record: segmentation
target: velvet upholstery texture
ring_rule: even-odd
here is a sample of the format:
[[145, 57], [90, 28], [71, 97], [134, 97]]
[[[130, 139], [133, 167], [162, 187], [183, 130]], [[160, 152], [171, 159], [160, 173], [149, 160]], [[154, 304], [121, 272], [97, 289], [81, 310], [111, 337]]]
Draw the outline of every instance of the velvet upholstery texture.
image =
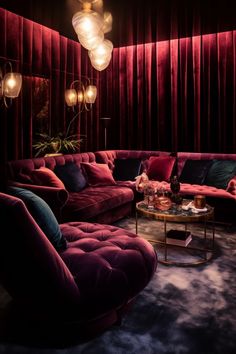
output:
[[46, 310], [49, 313], [60, 310], [62, 314], [66, 304], [68, 304], [68, 309], [79, 305], [80, 296], [80, 292], [71, 273], [55, 249], [29, 212], [24, 202], [18, 198], [0, 193], [1, 226], [3, 230], [7, 230], [7, 238], [3, 232], [1, 236], [0, 261], [0, 276], [2, 284], [13, 298], [21, 303], [26, 307], [37, 307], [43, 314]]
[[111, 186], [91, 186], [83, 190], [78, 193], [70, 193], [68, 203], [64, 206], [63, 211], [63, 220], [69, 221], [84, 220], [91, 220], [98, 215], [126, 204], [132, 202], [134, 198], [134, 194], [131, 188], [121, 186], [119, 187], [115, 185]]
[[[59, 217], [61, 221], [72, 221], [84, 220], [103, 223], [111, 223], [128, 215], [133, 209], [135, 202], [140, 199], [140, 195], [136, 193], [135, 184], [131, 181], [117, 181], [115, 185], [111, 185], [108, 193], [107, 186], [88, 186], [77, 194], [51, 187], [38, 186], [16, 182], [13, 184], [35, 191], [47, 201], [54, 210], [58, 200], [59, 195], [63, 192], [66, 198], [70, 196], [66, 203], [59, 200]], [[8, 162], [9, 179], [17, 181], [21, 172], [29, 176], [33, 169], [45, 166], [53, 170], [56, 165], [63, 165], [69, 162], [73, 162], [79, 165], [84, 162], [94, 163], [94, 162], [106, 164], [113, 172], [115, 159], [124, 159], [122, 158], [147, 160], [150, 156], [169, 157], [171, 152], [161, 151], [115, 150], [101, 151], [58, 156], [12, 161]], [[217, 202], [217, 210], [221, 209], [220, 215], [233, 215], [236, 211], [236, 201], [233, 188], [226, 190], [215, 188], [217, 187], [187, 183], [181, 183], [181, 194], [191, 196], [198, 194], [205, 194], [213, 207]], [[187, 160], [229, 160], [236, 161], [236, 154], [195, 153], [189, 152], [178, 152], [177, 157], [177, 172], [179, 177]], [[165, 182], [165, 188], [169, 189], [169, 183]], [[224, 210], [220, 207], [224, 205]]]
[[[14, 197], [0, 193], [0, 201], [1, 225], [3, 229], [7, 229], [8, 238], [1, 234], [0, 262], [0, 281], [14, 299], [24, 306], [40, 313], [40, 318], [53, 316], [53, 319], [76, 321], [79, 329], [78, 338], [86, 327], [88, 331], [100, 330], [106, 325], [111, 325], [119, 319], [122, 311], [148, 283], [152, 277], [157, 267], [157, 255], [151, 244], [142, 238], [126, 230], [112, 226], [79, 222], [73, 222], [61, 224], [60, 229], [67, 242], [68, 248], [58, 253], [51, 244], [28, 211], [23, 201]], [[8, 223], [9, 218], [15, 222]]]
[[229, 182], [236, 174], [236, 161], [228, 160], [213, 160], [213, 162], [208, 172], [205, 180], [205, 184], [208, 185], [214, 186], [221, 189], [226, 189]]
[[172, 173], [175, 162], [175, 157], [169, 156], [160, 156], [156, 157], [152, 156], [149, 159], [149, 163], [148, 167], [147, 174], [150, 180], [151, 179], [161, 181], [169, 181]]
[[57, 250], [66, 249], [66, 242], [60, 230], [59, 225], [52, 211], [46, 202], [41, 198], [29, 190], [16, 187], [9, 187], [8, 190], [9, 194], [19, 198], [19, 199], [23, 200], [31, 214], [35, 220], [46, 236], [55, 248]]
[[32, 170], [31, 177], [34, 184], [48, 186], [60, 188], [65, 188], [65, 186], [63, 183], [56, 175], [52, 170], [46, 167], [41, 166], [39, 169]]
[[86, 188], [85, 187], [87, 183], [85, 178], [80, 167], [76, 164], [72, 162], [71, 164], [70, 162], [63, 165], [56, 165], [54, 171], [56, 174], [62, 181], [65, 185], [67, 190], [71, 192], [78, 192], [84, 188]]
[[107, 164], [93, 163], [81, 163], [81, 165], [85, 173], [87, 180], [88, 184], [91, 186], [115, 185], [116, 183], [109, 168]]
[[185, 163], [183, 169], [179, 178], [179, 181], [183, 183], [197, 184], [201, 185], [204, 184], [205, 179], [210, 168], [212, 164], [212, 160], [195, 160], [187, 159]]
[[114, 162], [115, 164], [113, 172], [113, 176], [116, 181], [133, 181], [137, 175], [138, 176], [140, 174], [141, 166], [141, 159], [129, 158], [125, 158], [121, 159], [115, 159]]
[[157, 262], [156, 254], [152, 246], [140, 237], [126, 230], [112, 226], [86, 223], [75, 222], [61, 225], [61, 230], [67, 241], [68, 247], [66, 251], [61, 254], [62, 260], [68, 265], [81, 292], [86, 306], [86, 311], [93, 312], [100, 312], [110, 310], [115, 306], [119, 306], [135, 296], [147, 283], [156, 268]]

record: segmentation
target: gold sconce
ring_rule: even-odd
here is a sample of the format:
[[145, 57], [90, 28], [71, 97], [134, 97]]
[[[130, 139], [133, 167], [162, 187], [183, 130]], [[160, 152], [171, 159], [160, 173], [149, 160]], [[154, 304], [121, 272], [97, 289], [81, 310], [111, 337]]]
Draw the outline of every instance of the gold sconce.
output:
[[70, 122], [68, 127], [67, 129], [66, 136], [68, 135], [72, 122], [84, 111], [89, 111], [92, 109], [92, 105], [95, 103], [97, 95], [97, 88], [96, 86], [92, 84], [90, 79], [85, 77], [77, 80], [75, 80], [70, 84], [70, 88], [65, 90], [65, 99], [67, 106], [75, 108], [73, 107], [77, 106], [78, 107], [78, 111], [75, 115]]
[[[21, 89], [22, 83], [22, 74], [18, 73], [12, 71], [12, 66], [11, 62], [6, 62], [3, 70], [0, 67], [0, 98], [3, 98], [4, 105], [8, 108], [9, 106], [12, 102], [12, 99], [18, 97]], [[7, 67], [9, 67], [11, 71], [7, 72], [5, 71], [7, 71]], [[6, 101], [8, 97], [10, 100], [10, 104]], [[3, 76], [3, 71], [4, 69], [5, 74]]]

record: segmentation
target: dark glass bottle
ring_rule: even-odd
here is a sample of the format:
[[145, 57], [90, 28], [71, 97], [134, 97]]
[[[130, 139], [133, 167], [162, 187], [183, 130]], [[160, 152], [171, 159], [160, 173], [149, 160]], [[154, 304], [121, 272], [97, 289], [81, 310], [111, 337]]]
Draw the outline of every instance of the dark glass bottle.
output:
[[178, 194], [180, 190], [180, 184], [178, 180], [178, 178], [176, 175], [172, 177], [170, 183], [170, 188], [173, 194]]

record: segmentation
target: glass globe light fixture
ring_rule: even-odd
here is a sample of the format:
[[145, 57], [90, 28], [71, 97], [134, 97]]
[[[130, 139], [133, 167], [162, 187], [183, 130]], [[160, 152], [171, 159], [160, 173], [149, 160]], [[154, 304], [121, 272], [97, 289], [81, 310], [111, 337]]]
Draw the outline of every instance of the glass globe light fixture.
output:
[[3, 88], [4, 96], [10, 98], [14, 98], [18, 97], [21, 89], [22, 83], [22, 75], [18, 73], [12, 72], [5, 74], [4, 78], [3, 79]]
[[76, 33], [79, 39], [81, 37], [85, 40], [98, 35], [103, 25], [103, 18], [98, 13], [93, 11], [89, 9], [85, 9], [76, 13], [75, 13], [72, 19], [72, 24]]
[[104, 38], [104, 33], [100, 30], [96, 35], [86, 36], [78, 36], [79, 41], [81, 45], [85, 48], [89, 50], [92, 50], [96, 48], [99, 44], [103, 42]]
[[88, 52], [91, 62], [92, 66], [97, 70], [99, 71], [103, 70], [109, 65], [111, 58], [111, 53], [113, 49], [113, 45], [112, 42], [106, 39], [93, 50], [89, 51], [89, 54]]
[[104, 58], [100, 57], [91, 59], [91, 64], [96, 70], [101, 71], [107, 68], [109, 64], [111, 59], [111, 55], [108, 57]]
[[95, 102], [97, 95], [97, 90], [96, 86], [92, 85], [88, 85], [85, 90], [84, 96], [85, 100], [85, 102], [89, 104], [93, 104]]
[[65, 100], [67, 104], [67, 105], [71, 107], [76, 105], [78, 97], [77, 99], [77, 93], [75, 89], [68, 89], [66, 90], [65, 91]]
[[103, 26], [102, 29], [104, 33], [106, 33], [110, 32], [112, 28], [112, 24], [113, 20], [112, 15], [110, 12], [104, 12], [103, 16], [104, 20]]
[[113, 45], [111, 41], [106, 39], [101, 43], [94, 49], [90, 51], [89, 52], [90, 59], [91, 58], [97, 57], [95, 58], [102, 57], [108, 57], [111, 53], [113, 49]]

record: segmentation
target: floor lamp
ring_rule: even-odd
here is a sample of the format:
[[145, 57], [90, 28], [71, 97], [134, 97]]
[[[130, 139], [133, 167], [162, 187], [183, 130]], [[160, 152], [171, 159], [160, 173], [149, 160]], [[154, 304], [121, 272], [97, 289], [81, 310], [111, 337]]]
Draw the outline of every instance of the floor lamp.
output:
[[106, 151], [107, 145], [107, 131], [108, 125], [111, 119], [110, 117], [104, 117], [99, 119], [104, 123], [104, 148]]

